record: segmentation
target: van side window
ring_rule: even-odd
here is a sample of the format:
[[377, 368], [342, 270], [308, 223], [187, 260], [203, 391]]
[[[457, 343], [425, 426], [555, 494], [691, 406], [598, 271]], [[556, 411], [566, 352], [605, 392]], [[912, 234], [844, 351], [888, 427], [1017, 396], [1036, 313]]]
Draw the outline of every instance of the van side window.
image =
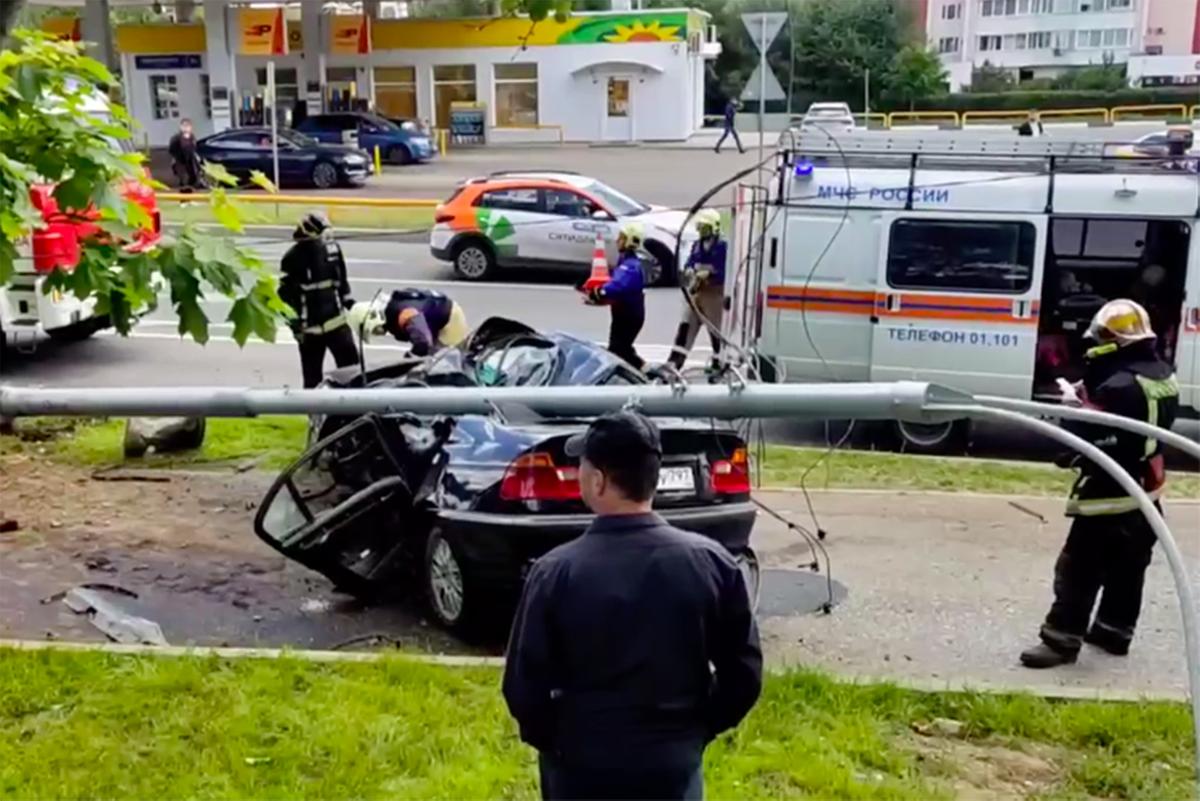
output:
[[900, 288], [977, 292], [1022, 293], [1031, 287], [1036, 247], [1036, 227], [1028, 222], [986, 222], [963, 220], [906, 219], [894, 221], [890, 232], [886, 279], [891, 287]]

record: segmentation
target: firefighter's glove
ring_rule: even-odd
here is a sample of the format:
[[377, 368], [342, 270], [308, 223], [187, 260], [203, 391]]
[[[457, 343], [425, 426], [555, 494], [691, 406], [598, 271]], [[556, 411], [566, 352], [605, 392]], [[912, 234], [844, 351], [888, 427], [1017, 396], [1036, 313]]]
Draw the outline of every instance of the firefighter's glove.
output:
[[604, 301], [604, 295], [601, 288], [594, 288], [586, 291], [587, 302], [592, 305], [602, 305]]
[[1082, 454], [1074, 451], [1066, 451], [1057, 455], [1054, 460], [1054, 464], [1058, 467], [1064, 469], [1073, 469], [1079, 466], [1079, 465], [1084, 458]]
[[1082, 406], [1082, 399], [1079, 386], [1070, 382], [1063, 378], [1060, 377], [1055, 380], [1062, 396], [1061, 400], [1065, 405], [1078, 406]]
[[352, 296], [347, 295], [342, 298], [343, 309], [348, 312], [352, 307], [356, 305], [356, 302]]

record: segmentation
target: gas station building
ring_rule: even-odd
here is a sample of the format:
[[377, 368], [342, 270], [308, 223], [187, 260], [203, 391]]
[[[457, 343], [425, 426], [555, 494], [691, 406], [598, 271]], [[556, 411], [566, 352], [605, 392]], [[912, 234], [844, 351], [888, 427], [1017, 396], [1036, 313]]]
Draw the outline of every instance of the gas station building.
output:
[[[703, 125], [706, 62], [721, 51], [706, 13], [687, 8], [574, 14], [562, 23], [552, 18], [535, 23], [526, 18], [448, 19], [424, 18], [376, 19], [370, 14], [323, 13], [322, 2], [241, 4], [225, 0], [203, 0], [203, 22], [116, 26], [111, 35], [115, 53], [98, 52], [120, 68], [125, 103], [152, 147], [165, 145], [183, 117], [191, 118], [200, 136], [242, 125], [264, 124], [269, 63], [273, 62], [281, 124], [297, 115], [368, 108], [388, 118], [421, 120], [435, 128], [449, 128], [451, 108], [475, 107], [483, 115], [487, 142], [616, 142], [685, 140]], [[75, 34], [90, 42], [100, 15], [90, 8], [107, 0], [86, 0], [85, 12], [75, 24]], [[47, 29], [61, 28], [69, 22], [49, 20]]]

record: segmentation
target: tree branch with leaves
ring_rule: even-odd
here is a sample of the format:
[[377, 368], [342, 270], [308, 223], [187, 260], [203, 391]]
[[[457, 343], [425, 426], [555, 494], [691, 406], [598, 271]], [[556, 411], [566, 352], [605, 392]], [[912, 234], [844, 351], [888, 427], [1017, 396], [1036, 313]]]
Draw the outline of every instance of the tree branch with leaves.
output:
[[[12, 48], [0, 52], [0, 287], [7, 284], [16, 270], [20, 244], [46, 223], [30, 197], [36, 185], [50, 185], [58, 207], [70, 215], [81, 215], [92, 223], [92, 231], [81, 240], [81, 259], [73, 269], [55, 268], [43, 288], [95, 299], [97, 315], [107, 315], [120, 333], [128, 334], [139, 312], [155, 304], [159, 288], [165, 288], [179, 320], [178, 332], [201, 343], [208, 341], [210, 321], [202, 305], [207, 296], [216, 295], [234, 301], [225, 320], [233, 324], [233, 338], [242, 345], [252, 336], [273, 342], [278, 322], [292, 313], [278, 295], [276, 277], [254, 250], [237, 244], [231, 235], [243, 233], [243, 211], [225, 189], [237, 183], [224, 169], [205, 166], [214, 188], [207, 198], [226, 235], [214, 235], [191, 225], [150, 240], [143, 234], [154, 225], [130, 189], [139, 185], [166, 188], [150, 181], [141, 153], [123, 151], [119, 143], [131, 140], [134, 122], [120, 105], [109, 104], [107, 114], [96, 113], [96, 101], [115, 80], [103, 65], [83, 54], [78, 44], [30, 31], [16, 31]], [[259, 173], [253, 180], [271, 191], [275, 190]]]

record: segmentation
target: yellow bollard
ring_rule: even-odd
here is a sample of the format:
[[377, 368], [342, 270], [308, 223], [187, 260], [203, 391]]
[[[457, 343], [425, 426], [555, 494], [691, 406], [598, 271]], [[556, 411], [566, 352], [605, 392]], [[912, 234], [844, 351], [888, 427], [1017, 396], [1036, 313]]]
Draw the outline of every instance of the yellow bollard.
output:
[[382, 165], [381, 150], [379, 145], [376, 145], [374, 149], [374, 165], [376, 174], [382, 174]]

